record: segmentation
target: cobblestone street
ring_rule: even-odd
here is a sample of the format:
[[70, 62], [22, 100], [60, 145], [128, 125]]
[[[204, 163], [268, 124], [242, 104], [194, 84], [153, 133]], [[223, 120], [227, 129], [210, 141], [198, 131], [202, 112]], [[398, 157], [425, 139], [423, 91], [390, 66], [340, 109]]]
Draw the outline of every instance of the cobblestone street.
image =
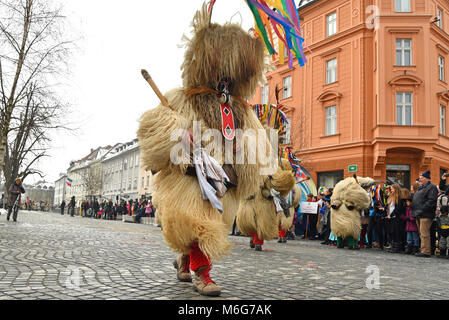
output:
[[[0, 299], [61, 299], [68, 300], [75, 299], [90, 300], [94, 299], [153, 300], [212, 300], [195, 293], [191, 284], [178, 282], [172, 263], [175, 256], [166, 245], [159, 228], [147, 225], [128, 224], [120, 221], [93, 220], [87, 218], [64, 216], [52, 213], [20, 212], [18, 223], [6, 222], [6, 216], [0, 216]], [[320, 241], [290, 241], [286, 244], [280, 244], [275, 241], [266, 242], [263, 252], [256, 252], [248, 247], [249, 238], [229, 236], [234, 246], [231, 256], [215, 263], [211, 274], [216, 283], [223, 288], [221, 299], [230, 300], [250, 300], [355, 299], [447, 299], [449, 260], [419, 258], [412, 256], [382, 252], [377, 249], [353, 251], [320, 245]], [[373, 283], [369, 277], [376, 274], [376, 267], [381, 280], [378, 288], [368, 289]]]

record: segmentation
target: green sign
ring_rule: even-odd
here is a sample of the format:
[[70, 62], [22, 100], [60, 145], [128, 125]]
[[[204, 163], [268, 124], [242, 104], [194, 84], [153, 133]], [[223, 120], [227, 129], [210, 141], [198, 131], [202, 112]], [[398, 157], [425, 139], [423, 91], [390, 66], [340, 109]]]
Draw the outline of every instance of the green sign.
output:
[[356, 173], [358, 170], [358, 165], [351, 165], [347, 167], [349, 168], [348, 169], [349, 173]]

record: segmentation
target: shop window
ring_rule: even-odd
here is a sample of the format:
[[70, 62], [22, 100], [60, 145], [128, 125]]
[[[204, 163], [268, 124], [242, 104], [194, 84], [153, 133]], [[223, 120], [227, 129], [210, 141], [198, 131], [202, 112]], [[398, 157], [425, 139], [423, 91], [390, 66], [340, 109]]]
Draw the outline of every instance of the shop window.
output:
[[344, 170], [339, 170], [341, 171], [324, 172], [318, 173], [318, 187], [334, 188], [336, 184], [340, 181], [344, 179]]

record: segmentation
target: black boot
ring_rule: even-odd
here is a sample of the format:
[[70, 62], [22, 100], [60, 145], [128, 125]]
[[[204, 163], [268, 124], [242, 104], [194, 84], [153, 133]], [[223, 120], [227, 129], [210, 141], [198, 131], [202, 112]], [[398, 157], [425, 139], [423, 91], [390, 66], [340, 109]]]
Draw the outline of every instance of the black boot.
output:
[[414, 250], [413, 246], [409, 245], [408, 245], [405, 251], [405, 254], [412, 254]]
[[440, 252], [438, 256], [440, 258], [446, 258], [447, 254], [446, 256], [446, 247], [445, 249], [441, 249], [440, 247]]
[[253, 238], [251, 238], [250, 241], [250, 248], [254, 249], [255, 247], [253, 240]]
[[397, 242], [393, 242], [392, 244], [392, 248], [388, 250], [388, 252], [393, 253], [400, 253], [401, 251], [401, 243]]

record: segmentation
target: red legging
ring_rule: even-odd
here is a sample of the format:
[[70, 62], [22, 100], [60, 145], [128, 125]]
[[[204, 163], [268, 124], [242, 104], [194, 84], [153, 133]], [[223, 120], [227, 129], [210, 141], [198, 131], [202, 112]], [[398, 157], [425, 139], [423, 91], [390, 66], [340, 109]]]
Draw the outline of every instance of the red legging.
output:
[[197, 271], [199, 269], [203, 267], [207, 267], [205, 269], [201, 271], [202, 276], [205, 283], [213, 282], [211, 278], [210, 280], [209, 270], [210, 272], [212, 266], [209, 258], [205, 255], [204, 254], [199, 247], [198, 242], [194, 242], [192, 245], [192, 250], [190, 254], [190, 266], [193, 271]]
[[278, 237], [281, 238], [285, 238], [287, 234], [287, 231], [283, 230], [280, 226], [279, 228]]
[[253, 238], [253, 243], [256, 245], [262, 245], [264, 244], [264, 240], [263, 239], [259, 239], [258, 236], [257, 232], [252, 232], [254, 233], [250, 233], [249, 236]]

